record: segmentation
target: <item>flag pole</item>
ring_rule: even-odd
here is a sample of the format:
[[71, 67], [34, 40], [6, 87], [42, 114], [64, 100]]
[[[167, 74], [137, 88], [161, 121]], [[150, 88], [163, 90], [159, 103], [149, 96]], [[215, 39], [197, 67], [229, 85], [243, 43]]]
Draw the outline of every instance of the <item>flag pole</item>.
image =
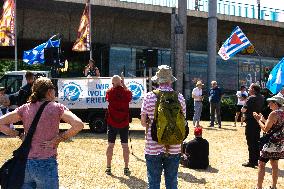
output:
[[16, 17], [17, 13], [16, 15], [16, 2], [18, 1], [14, 0], [14, 36], [15, 52], [15, 71], [19, 70], [18, 69], [18, 60], [17, 56], [18, 57], [17, 42], [17, 24], [16, 19], [17, 21]]
[[91, 4], [90, 0], [86, 1], [89, 3], [89, 41], [90, 45], [89, 43], [90, 49], [90, 59], [93, 59], [92, 44], [92, 34], [91, 36], [92, 32], [92, 17], [91, 8]]

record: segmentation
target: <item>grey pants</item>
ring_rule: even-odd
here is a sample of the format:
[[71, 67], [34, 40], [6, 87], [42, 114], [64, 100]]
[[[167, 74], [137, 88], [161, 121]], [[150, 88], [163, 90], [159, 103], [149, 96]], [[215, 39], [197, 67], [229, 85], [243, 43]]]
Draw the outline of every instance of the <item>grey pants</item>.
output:
[[193, 120], [193, 124], [195, 127], [195, 123], [200, 121], [201, 114], [202, 110], [202, 102], [200, 101], [194, 101], [194, 113]]
[[215, 115], [215, 111], [217, 116], [218, 125], [221, 126], [221, 122], [220, 107], [220, 103], [221, 102], [217, 103], [210, 102], [210, 116], [211, 120], [210, 118], [211, 121], [210, 126], [214, 126]]

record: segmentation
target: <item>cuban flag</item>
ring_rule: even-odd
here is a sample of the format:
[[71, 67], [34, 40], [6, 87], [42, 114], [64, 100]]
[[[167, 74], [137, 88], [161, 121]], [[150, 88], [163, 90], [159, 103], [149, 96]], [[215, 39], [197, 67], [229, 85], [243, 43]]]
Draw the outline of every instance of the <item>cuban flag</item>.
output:
[[282, 58], [282, 59], [272, 70], [269, 75], [269, 76], [268, 80], [266, 84], [266, 88], [268, 89], [274, 94], [278, 93], [284, 85], [284, 58]]
[[224, 43], [220, 49], [218, 53], [221, 57], [223, 60], [227, 60], [232, 57], [237, 53], [249, 46], [251, 45], [250, 41], [248, 39], [239, 27], [237, 26], [233, 31], [230, 36]]
[[23, 62], [24, 62], [30, 65], [37, 64], [43, 64], [45, 61], [44, 54], [44, 50], [45, 48], [54, 47], [59, 47], [60, 45], [60, 40], [52, 40], [56, 35], [52, 37], [47, 41], [48, 42], [43, 43], [32, 49], [27, 51], [24, 51], [23, 58]]

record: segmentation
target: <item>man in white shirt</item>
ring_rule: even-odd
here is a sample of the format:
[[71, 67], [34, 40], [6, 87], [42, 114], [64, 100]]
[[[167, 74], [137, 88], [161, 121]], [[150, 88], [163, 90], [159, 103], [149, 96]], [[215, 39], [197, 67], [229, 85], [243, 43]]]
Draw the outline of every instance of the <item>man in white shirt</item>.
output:
[[[236, 112], [234, 125], [235, 127], [238, 120], [238, 118], [241, 113], [241, 109], [245, 103], [246, 101], [247, 96], [248, 98], [248, 93], [246, 92], [246, 88], [245, 86], [241, 86], [240, 91], [237, 91], [236, 95], [238, 99], [236, 106]], [[244, 117], [242, 114], [241, 116], [241, 125], [242, 127], [244, 121]]]
[[202, 86], [204, 85], [201, 81], [197, 81], [196, 86], [193, 90], [192, 93], [192, 97], [194, 100], [194, 110], [193, 123], [194, 127], [198, 127], [201, 125], [199, 125], [202, 109], [202, 103], [203, 99], [202, 92]]

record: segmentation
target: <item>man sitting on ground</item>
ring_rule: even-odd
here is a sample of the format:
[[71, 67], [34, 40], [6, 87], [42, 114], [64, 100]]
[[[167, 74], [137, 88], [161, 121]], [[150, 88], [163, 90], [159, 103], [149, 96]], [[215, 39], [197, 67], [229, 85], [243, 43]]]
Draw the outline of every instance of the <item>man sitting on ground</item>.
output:
[[207, 140], [202, 138], [202, 127], [196, 127], [194, 131], [195, 138], [187, 143], [186, 145], [185, 143], [185, 157], [183, 161], [187, 162], [185, 166], [186, 166], [192, 169], [207, 169], [207, 168], [209, 165], [209, 144]]

